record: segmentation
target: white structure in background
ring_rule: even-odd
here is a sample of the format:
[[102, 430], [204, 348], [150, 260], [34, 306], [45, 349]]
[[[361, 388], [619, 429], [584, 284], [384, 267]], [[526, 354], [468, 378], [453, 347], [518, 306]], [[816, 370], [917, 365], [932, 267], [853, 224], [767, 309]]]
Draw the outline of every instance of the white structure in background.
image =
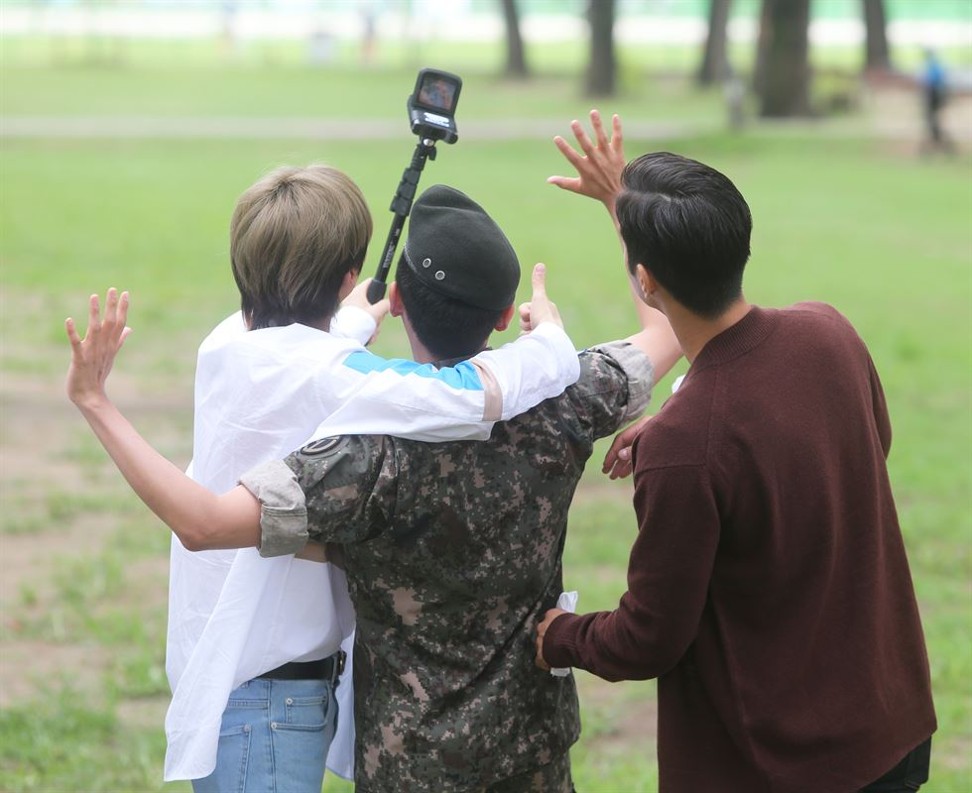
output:
[[[364, 23], [360, 3], [355, 0], [150, 0], [87, 4], [72, 0], [49, 1], [1, 0], [0, 5], [0, 35], [97, 35], [142, 38], [196, 38], [225, 36], [229, 23], [234, 39], [321, 39], [311, 54], [322, 61], [331, 58], [337, 40], [360, 40]], [[498, 6], [476, 14], [470, 0], [369, 0], [376, 9], [377, 39], [406, 37], [413, 40], [496, 41], [503, 37], [503, 23]], [[618, 41], [675, 44], [701, 44], [706, 31], [706, 19], [666, 15], [667, 1], [648, 6], [652, 13], [627, 14], [620, 6], [621, 20], [615, 31]], [[890, 22], [887, 36], [897, 45], [967, 46], [972, 39], [972, 22], [909, 19]], [[570, 41], [587, 36], [587, 25], [582, 13], [525, 13], [520, 23], [526, 41]], [[863, 22], [854, 15], [844, 19], [814, 20], [809, 34], [814, 45], [852, 45], [864, 40]], [[735, 42], [753, 41], [758, 20], [737, 16], [730, 23], [729, 36]]]

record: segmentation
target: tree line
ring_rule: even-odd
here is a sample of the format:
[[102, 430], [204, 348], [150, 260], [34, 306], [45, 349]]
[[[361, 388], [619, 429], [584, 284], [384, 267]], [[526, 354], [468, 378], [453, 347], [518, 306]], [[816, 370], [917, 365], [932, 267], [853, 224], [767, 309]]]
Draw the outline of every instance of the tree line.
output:
[[[760, 117], [769, 118], [805, 116], [813, 113], [810, 98], [811, 81], [809, 31], [812, 0], [762, 0], [751, 85], [757, 97]], [[586, 15], [590, 30], [588, 64], [584, 76], [584, 91], [588, 97], [614, 96], [617, 88], [617, 60], [613, 34], [616, 11], [616, 0], [588, 0]], [[695, 78], [700, 87], [724, 82], [734, 75], [728, 54], [728, 26], [733, 0], [709, 0], [707, 31]], [[891, 68], [884, 0], [860, 0], [865, 32], [863, 68], [868, 71], [885, 71]], [[506, 32], [506, 51], [505, 74], [510, 78], [525, 79], [530, 76], [526, 50], [520, 29], [520, 16], [517, 0], [501, 0]]]

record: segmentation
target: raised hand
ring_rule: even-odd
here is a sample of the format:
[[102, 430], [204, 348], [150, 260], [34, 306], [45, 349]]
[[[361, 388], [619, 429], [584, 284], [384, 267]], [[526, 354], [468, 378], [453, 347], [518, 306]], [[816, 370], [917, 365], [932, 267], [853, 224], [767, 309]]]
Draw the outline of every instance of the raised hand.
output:
[[531, 278], [532, 288], [532, 297], [530, 302], [519, 305], [520, 329], [522, 333], [530, 332], [543, 322], [553, 322], [563, 329], [563, 323], [556, 306], [548, 297], [545, 284], [546, 270], [544, 263], [537, 263], [534, 267]]
[[91, 295], [89, 302], [89, 315], [88, 326], [84, 339], [80, 338], [73, 319], [69, 317], [64, 323], [72, 351], [72, 357], [66, 382], [67, 393], [72, 402], [81, 407], [92, 406], [105, 399], [105, 384], [117, 354], [131, 330], [126, 324], [129, 305], [129, 296], [127, 292], [120, 293], [112, 287], [106, 294], [104, 316], [101, 315], [98, 295]]
[[613, 217], [615, 200], [621, 189], [621, 174], [626, 163], [623, 148], [623, 140], [620, 117], [616, 114], [612, 116], [612, 134], [610, 140], [607, 138], [599, 111], [591, 110], [590, 117], [595, 143], [591, 139], [578, 120], [571, 121], [571, 128], [583, 155], [579, 153], [562, 137], [556, 136], [553, 142], [577, 171], [578, 177], [549, 176], [547, 182], [569, 191], [597, 199], [603, 202]]

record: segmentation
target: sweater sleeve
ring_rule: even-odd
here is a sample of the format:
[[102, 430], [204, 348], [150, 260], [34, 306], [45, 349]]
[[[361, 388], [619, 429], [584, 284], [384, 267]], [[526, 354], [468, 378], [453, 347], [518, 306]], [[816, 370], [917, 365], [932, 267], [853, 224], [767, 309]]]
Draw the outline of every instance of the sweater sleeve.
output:
[[693, 465], [636, 471], [635, 505], [640, 527], [630, 555], [626, 590], [615, 611], [561, 616], [550, 625], [544, 637], [543, 656], [552, 667], [577, 666], [608, 680], [649, 679], [665, 673], [678, 662], [695, 638], [705, 604], [719, 536], [719, 520], [715, 498], [705, 467]]

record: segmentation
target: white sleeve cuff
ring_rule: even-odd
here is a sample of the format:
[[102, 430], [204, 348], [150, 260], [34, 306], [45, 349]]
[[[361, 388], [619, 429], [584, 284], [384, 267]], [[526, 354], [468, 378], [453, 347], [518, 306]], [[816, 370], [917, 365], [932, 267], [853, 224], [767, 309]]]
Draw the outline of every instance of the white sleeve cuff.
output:
[[372, 338], [377, 327], [377, 322], [366, 310], [356, 306], [345, 306], [340, 308], [331, 321], [329, 332], [335, 336], [355, 340], [364, 345]]
[[575, 347], [564, 329], [552, 322], [544, 322], [531, 332], [497, 350], [481, 353], [473, 360], [489, 370], [495, 381], [497, 389], [504, 398], [497, 415], [486, 415], [487, 420], [507, 420], [528, 410], [546, 399], [558, 396], [569, 386], [577, 382], [580, 374], [580, 366]]

